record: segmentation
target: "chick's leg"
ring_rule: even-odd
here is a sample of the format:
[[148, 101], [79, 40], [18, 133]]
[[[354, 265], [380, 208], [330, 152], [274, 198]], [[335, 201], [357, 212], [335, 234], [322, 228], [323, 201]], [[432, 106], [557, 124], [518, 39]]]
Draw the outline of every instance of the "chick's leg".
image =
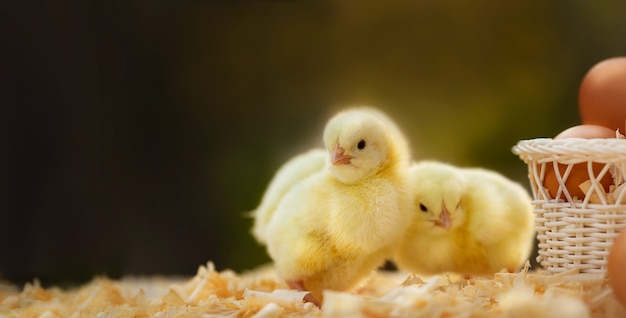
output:
[[307, 290], [305, 286], [303, 280], [289, 280], [285, 282], [287, 283], [287, 284], [290, 288], [301, 291], [305, 291]]
[[[285, 282], [287, 283], [287, 284], [290, 288], [302, 291], [308, 291], [304, 284], [303, 280], [290, 280]], [[309, 293], [304, 296], [303, 301], [312, 303], [318, 307], [321, 307], [321, 303], [310, 293]]]

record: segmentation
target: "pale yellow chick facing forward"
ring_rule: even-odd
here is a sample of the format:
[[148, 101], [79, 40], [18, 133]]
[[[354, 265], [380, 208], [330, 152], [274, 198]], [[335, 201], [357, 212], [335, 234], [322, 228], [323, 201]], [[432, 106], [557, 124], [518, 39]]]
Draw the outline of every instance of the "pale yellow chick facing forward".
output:
[[466, 277], [491, 275], [504, 269], [510, 272], [515, 272], [525, 263], [533, 249], [534, 237], [534, 216], [530, 196], [522, 186], [493, 171], [477, 168], [459, 168], [448, 164], [430, 161], [413, 164], [409, 171], [411, 191], [414, 195], [414, 220], [403, 241], [396, 252], [394, 260], [400, 269], [423, 275], [431, 275], [452, 272]]
[[308, 299], [320, 303], [325, 289], [344, 291], [355, 287], [388, 259], [408, 227], [412, 212], [410, 196], [406, 190], [406, 171], [410, 163], [408, 144], [398, 128], [389, 118], [379, 111], [368, 108], [356, 108], [337, 113], [327, 124], [324, 130], [324, 139], [329, 163], [325, 168], [294, 185], [282, 198], [269, 222], [266, 232], [268, 251], [280, 275], [292, 288], [310, 291], [314, 299]]

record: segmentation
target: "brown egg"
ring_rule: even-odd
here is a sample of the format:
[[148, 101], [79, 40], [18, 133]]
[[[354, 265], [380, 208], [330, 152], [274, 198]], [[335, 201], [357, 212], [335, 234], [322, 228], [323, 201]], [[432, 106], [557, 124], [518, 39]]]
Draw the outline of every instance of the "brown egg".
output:
[[574, 126], [567, 129], [558, 134], [554, 139], [575, 138], [593, 139], [594, 138], [616, 138], [616, 129], [611, 129], [600, 125], [586, 124]]
[[[598, 138], [615, 138], [615, 131], [605, 127], [594, 125], [580, 125], [566, 129], [555, 137], [555, 139], [574, 138], [583, 138], [587, 139]], [[578, 197], [578, 199], [583, 200], [586, 194], [579, 188], [579, 185], [589, 179], [587, 167], [587, 163], [580, 163], [574, 165], [565, 183], [566, 188], [572, 197]], [[544, 177], [544, 185], [548, 190], [551, 197], [555, 198], [559, 188], [559, 184], [553, 166], [550, 162], [546, 167], [546, 173]], [[605, 191], [608, 192], [610, 187], [613, 183], [613, 179], [610, 173], [607, 172], [600, 181]], [[595, 175], [599, 174], [605, 164], [592, 163], [592, 169]], [[567, 165], [563, 164], [558, 164], [558, 167], [561, 177], [565, 172]], [[566, 198], [562, 193], [559, 198], [564, 199]]]
[[626, 57], [614, 57], [600, 62], [593, 66], [584, 77], [579, 88], [579, 110], [581, 118], [583, 124], [592, 124], [599, 125], [610, 128], [614, 130], [619, 129], [623, 133], [625, 129], [624, 125], [626, 118]]
[[607, 268], [608, 277], [614, 293], [617, 299], [626, 307], [626, 232], [622, 232], [615, 240], [609, 253]]

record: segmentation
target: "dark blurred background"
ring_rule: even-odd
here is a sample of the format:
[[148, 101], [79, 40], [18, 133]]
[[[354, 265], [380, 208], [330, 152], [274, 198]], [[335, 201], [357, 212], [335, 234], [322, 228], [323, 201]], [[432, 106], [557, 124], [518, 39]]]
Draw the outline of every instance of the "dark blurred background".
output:
[[199, 265], [212, 260], [218, 269], [250, 270], [270, 260], [248, 232], [252, 221], [243, 216], [257, 205], [274, 171], [293, 154], [321, 144], [322, 127], [329, 116], [342, 107], [358, 104], [377, 106], [396, 119], [410, 139], [416, 159], [438, 159], [460, 165], [492, 168], [527, 186], [526, 167], [509, 149], [520, 139], [550, 136], [578, 123], [577, 92], [580, 79], [593, 64], [608, 57], [626, 54], [626, 1], [563, 0], [559, 1], [444, 1], [418, 0], [398, 2], [365, 1], [171, 1], [155, 0], [71, 1], [7, 1], [0, 2], [0, 277], [19, 283], [38, 277], [45, 284], [85, 282], [95, 275], [193, 275]]

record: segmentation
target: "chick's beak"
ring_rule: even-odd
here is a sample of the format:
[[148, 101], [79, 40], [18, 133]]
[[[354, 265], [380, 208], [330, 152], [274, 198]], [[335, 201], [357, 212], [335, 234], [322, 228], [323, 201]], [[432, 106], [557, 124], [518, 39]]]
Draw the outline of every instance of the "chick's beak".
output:
[[337, 165], [350, 164], [353, 157], [348, 155], [345, 155], [345, 150], [337, 144], [333, 151], [331, 159], [333, 165]]
[[446, 230], [448, 230], [449, 229], [451, 225], [451, 221], [450, 214], [447, 209], [443, 207], [438, 219], [435, 222], [435, 224], [441, 227]]

